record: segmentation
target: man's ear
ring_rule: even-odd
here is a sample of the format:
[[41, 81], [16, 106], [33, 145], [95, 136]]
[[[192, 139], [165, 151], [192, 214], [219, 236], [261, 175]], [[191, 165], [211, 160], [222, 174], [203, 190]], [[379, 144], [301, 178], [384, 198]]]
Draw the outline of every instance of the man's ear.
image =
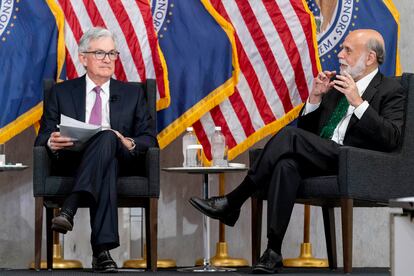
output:
[[78, 56], [78, 58], [81, 63], [85, 68], [87, 64], [86, 57], [83, 53], [79, 53]]
[[368, 55], [367, 56], [366, 64], [367, 66], [371, 66], [372, 64], [377, 63], [377, 56], [375, 52], [373, 51], [369, 51]]

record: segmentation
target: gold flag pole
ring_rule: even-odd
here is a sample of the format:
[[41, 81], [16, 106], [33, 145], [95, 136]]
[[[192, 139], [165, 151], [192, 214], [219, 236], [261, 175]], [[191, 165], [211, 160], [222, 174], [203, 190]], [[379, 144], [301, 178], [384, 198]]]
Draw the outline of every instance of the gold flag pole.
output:
[[[227, 243], [225, 239], [225, 225], [220, 222], [219, 225], [219, 240], [216, 245], [216, 255], [211, 258], [211, 262], [214, 266], [225, 267], [237, 267], [248, 266], [248, 261], [244, 259], [240, 258], [233, 258], [228, 255], [228, 248]], [[225, 194], [225, 180], [224, 173], [219, 174], [219, 195], [222, 196]]]
[[[59, 234], [58, 232], [53, 231], [53, 269], [79, 269], [83, 268], [82, 264], [80, 261], [76, 260], [65, 260], [62, 256], [62, 247], [60, 243]], [[42, 260], [40, 265], [41, 269], [47, 269], [47, 262], [43, 260]], [[35, 268], [35, 265], [33, 261], [30, 265], [30, 268], [33, 269]], [[56, 216], [59, 209], [55, 208], [54, 211], [54, 216]]]
[[312, 246], [310, 242], [310, 205], [306, 204], [304, 206], [304, 230], [303, 243], [301, 244], [301, 248], [299, 257], [295, 258], [287, 259], [283, 260], [283, 265], [286, 267], [328, 267], [328, 260], [324, 259], [314, 258], [312, 255]]

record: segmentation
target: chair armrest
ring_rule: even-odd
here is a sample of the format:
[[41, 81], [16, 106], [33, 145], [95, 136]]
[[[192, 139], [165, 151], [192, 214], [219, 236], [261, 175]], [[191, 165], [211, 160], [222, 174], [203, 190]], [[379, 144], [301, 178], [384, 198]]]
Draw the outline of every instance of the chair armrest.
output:
[[160, 189], [160, 152], [159, 148], [151, 147], [153, 148], [149, 148], [146, 154], [145, 159], [145, 163], [146, 175], [148, 176], [149, 186], [149, 190], [150, 194], [155, 194], [159, 197]]
[[51, 175], [51, 159], [44, 146], [35, 146], [33, 149], [33, 192], [34, 196], [40, 196], [44, 195], [45, 189], [45, 182], [47, 177]]
[[345, 196], [349, 196], [366, 200], [386, 202], [391, 198], [414, 195], [414, 185], [412, 185], [412, 180], [414, 176], [414, 171], [409, 164], [404, 163], [410, 158], [403, 157], [403, 152], [394, 152], [388, 153], [352, 147], [342, 147], [340, 150], [338, 180], [340, 193]]

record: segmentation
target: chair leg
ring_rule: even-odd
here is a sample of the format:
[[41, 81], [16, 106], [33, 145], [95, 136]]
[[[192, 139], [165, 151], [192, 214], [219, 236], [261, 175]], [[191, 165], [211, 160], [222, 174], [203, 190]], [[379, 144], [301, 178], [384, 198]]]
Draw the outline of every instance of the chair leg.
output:
[[322, 211], [324, 224], [325, 235], [327, 250], [328, 260], [330, 269], [337, 269], [337, 259], [336, 242], [335, 223], [334, 208], [322, 207]]
[[34, 267], [36, 271], [39, 271], [41, 267], [41, 255], [42, 237], [43, 215], [43, 197], [35, 197], [35, 249], [34, 247], [35, 253], [35, 261], [34, 259], [35, 264]]
[[148, 206], [145, 209], [145, 215], [146, 223], [145, 221], [146, 228], [147, 260], [147, 269], [153, 271], [153, 272], [157, 271], [157, 232], [158, 227], [157, 223], [158, 209], [158, 198], [149, 198]]
[[256, 197], [251, 197], [251, 228], [252, 234], [251, 232], [252, 238], [251, 236], [252, 242], [252, 265], [256, 264], [260, 256], [261, 239], [262, 225], [262, 216], [263, 204], [263, 200]]
[[51, 227], [52, 225], [53, 212], [53, 208], [46, 208], [46, 235], [47, 251], [47, 269], [49, 270], [53, 269], [53, 232]]
[[343, 250], [343, 254], [344, 272], [347, 273], [352, 273], [352, 257], [353, 235], [353, 199], [347, 198], [342, 198], [341, 201], [341, 207], [342, 229]]

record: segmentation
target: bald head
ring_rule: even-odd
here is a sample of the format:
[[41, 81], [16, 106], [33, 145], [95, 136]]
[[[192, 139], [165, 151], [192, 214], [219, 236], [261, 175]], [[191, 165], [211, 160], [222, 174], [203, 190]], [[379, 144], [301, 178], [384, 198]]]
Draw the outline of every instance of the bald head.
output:
[[352, 39], [357, 41], [366, 47], [367, 51], [372, 51], [376, 56], [376, 60], [378, 64], [379, 65], [383, 63], [384, 62], [385, 54], [385, 45], [384, 40], [381, 34], [375, 30], [371, 29], [361, 29], [350, 32], [348, 36]]
[[347, 71], [356, 81], [367, 75], [376, 69], [379, 65], [383, 63], [385, 54], [384, 40], [380, 33], [371, 29], [359, 29], [349, 33], [342, 44], [342, 50], [338, 55], [341, 66], [341, 71]]

